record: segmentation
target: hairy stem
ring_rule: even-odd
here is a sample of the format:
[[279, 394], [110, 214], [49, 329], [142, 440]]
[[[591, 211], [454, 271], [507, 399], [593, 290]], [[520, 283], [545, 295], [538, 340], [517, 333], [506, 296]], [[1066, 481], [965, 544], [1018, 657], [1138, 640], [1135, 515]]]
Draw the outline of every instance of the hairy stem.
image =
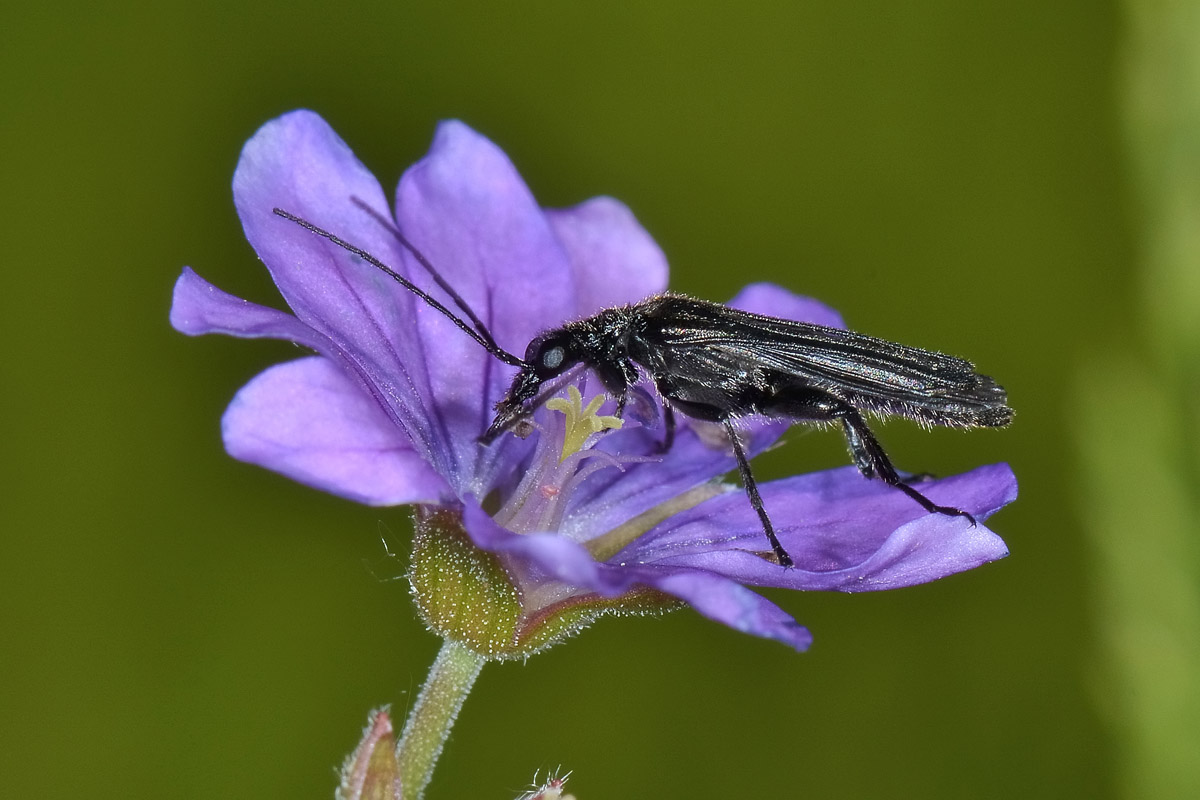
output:
[[397, 748], [396, 755], [404, 800], [421, 800], [453, 724], [484, 663], [483, 657], [459, 643], [447, 639], [431, 668], [429, 675], [407, 720]]

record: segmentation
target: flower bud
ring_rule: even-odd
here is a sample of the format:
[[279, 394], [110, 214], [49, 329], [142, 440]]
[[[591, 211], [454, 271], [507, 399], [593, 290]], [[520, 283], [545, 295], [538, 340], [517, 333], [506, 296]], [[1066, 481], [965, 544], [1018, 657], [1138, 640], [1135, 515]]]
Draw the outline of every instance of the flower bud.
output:
[[359, 744], [346, 760], [341, 771], [339, 786], [335, 794], [336, 800], [400, 800], [401, 795], [398, 766], [395, 757], [395, 740], [389, 715], [386, 708], [374, 710], [369, 716], [367, 726]]

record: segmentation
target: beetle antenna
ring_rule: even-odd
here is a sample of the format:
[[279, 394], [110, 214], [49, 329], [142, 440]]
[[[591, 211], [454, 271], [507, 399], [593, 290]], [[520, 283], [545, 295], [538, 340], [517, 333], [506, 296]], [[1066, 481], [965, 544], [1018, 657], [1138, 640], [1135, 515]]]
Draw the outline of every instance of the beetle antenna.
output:
[[[387, 275], [452, 321], [455, 325], [485, 348], [490, 354], [508, 365], [519, 367], [525, 366], [524, 360], [499, 347], [484, 327], [483, 332], [473, 327], [453, 313], [441, 303], [366, 251], [345, 241], [334, 234], [280, 208], [274, 208], [273, 213], [298, 225], [362, 259]], [[473, 314], [468, 314], [478, 327], [483, 325]], [[401, 239], [412, 252], [416, 253], [415, 249]], [[431, 266], [427, 266], [431, 273], [437, 275]], [[461, 303], [456, 294], [450, 293]], [[424, 259], [417, 254], [420, 260]]]
[[357, 196], [351, 196], [350, 200], [392, 233], [402, 246], [416, 259], [442, 290], [450, 296], [456, 305], [474, 324], [476, 330], [496, 349], [500, 349], [490, 331], [469, 305], [441, 275], [423, 253], [405, 237], [396, 224]]

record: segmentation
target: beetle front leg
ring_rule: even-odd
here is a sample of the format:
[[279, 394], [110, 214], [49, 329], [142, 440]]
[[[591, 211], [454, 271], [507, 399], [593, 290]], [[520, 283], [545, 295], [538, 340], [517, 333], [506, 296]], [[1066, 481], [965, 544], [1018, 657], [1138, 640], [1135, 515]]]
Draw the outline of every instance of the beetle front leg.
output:
[[596, 368], [596, 373], [605, 389], [616, 401], [616, 408], [613, 415], [622, 420], [627, 404], [630, 386], [638, 380], [637, 368], [630, 362], [626, 360], [613, 364], [607, 364], [600, 368]]

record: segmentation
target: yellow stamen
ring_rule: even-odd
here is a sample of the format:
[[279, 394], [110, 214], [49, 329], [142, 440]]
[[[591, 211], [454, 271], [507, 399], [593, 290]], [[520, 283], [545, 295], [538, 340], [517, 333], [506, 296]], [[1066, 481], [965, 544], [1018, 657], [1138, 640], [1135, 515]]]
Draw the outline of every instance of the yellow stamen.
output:
[[563, 413], [565, 417], [565, 432], [560, 463], [583, 448], [590, 436], [603, 430], [621, 428], [624, 422], [618, 417], [606, 415], [602, 416], [596, 414], [605, 399], [604, 395], [597, 395], [590, 400], [585, 409], [580, 391], [572, 384], [568, 389], [568, 398], [555, 397], [544, 404], [547, 408]]

